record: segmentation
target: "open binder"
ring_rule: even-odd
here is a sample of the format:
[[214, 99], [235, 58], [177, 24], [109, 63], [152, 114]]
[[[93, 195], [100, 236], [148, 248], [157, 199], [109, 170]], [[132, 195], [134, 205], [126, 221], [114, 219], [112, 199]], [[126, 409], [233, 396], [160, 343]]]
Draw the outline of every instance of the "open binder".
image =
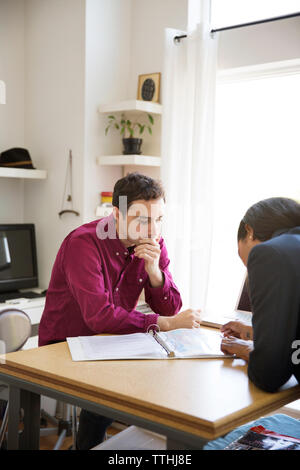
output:
[[220, 332], [200, 328], [198, 329], [178, 329], [165, 332], [158, 332], [151, 330], [147, 333], [136, 333], [124, 335], [84, 336], [66, 338], [73, 361], [117, 360], [126, 359], [182, 359], [201, 358], [232, 357], [223, 354], [220, 348], [221, 344], [221, 337]]

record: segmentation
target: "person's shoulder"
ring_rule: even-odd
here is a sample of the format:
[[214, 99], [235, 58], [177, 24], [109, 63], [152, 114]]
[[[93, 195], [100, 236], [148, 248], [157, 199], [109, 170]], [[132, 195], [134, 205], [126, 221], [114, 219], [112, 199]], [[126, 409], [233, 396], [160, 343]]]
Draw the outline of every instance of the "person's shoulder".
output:
[[83, 238], [87, 236], [95, 235], [96, 237], [96, 231], [99, 220], [96, 220], [82, 225], [78, 227], [70, 233], [70, 238], [73, 239], [79, 238]]
[[278, 262], [282, 255], [280, 251], [272, 241], [273, 240], [268, 240], [268, 241], [260, 243], [253, 247], [249, 254], [247, 266], [249, 267], [258, 262], [259, 263], [272, 264]]
[[300, 250], [300, 227], [295, 227], [295, 228], [279, 236], [272, 239], [274, 244], [275, 245], [279, 247], [282, 246], [283, 248], [287, 247], [288, 248], [294, 248]]
[[274, 237], [264, 244], [269, 246], [277, 252], [284, 256], [288, 255], [292, 253], [296, 253], [296, 252], [300, 254], [300, 230], [295, 230], [298, 228], [286, 232]]
[[96, 232], [97, 222], [99, 221], [94, 221], [86, 224], [84, 224], [78, 227], [69, 233], [66, 237], [64, 241], [64, 244], [68, 246], [82, 242], [84, 243], [85, 242], [90, 241], [94, 238], [96, 238]]
[[108, 244], [111, 245], [118, 238], [117, 235], [115, 223], [111, 214], [110, 216], [92, 221], [83, 225], [82, 225], [69, 234], [67, 243], [70, 247], [70, 245], [79, 245], [90, 246], [98, 250]]
[[78, 227], [68, 234], [63, 243], [64, 247], [64, 252], [73, 252], [77, 250], [80, 251], [83, 249], [96, 249], [99, 244], [99, 240], [97, 234], [97, 228], [100, 220], [96, 220], [91, 222], [84, 224]]
[[271, 239], [256, 245], [251, 251], [248, 258], [247, 268], [251, 270], [251, 268], [264, 266], [264, 270], [271, 270], [275, 269], [284, 272], [288, 270], [290, 266], [299, 257], [295, 256], [298, 253], [300, 257], [300, 238], [298, 234], [297, 239], [289, 233], [284, 233]]

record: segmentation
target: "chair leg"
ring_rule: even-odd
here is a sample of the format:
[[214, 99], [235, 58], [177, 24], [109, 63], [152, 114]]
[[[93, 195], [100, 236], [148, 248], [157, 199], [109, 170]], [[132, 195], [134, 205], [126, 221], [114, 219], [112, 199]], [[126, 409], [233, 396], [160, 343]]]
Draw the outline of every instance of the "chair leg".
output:
[[4, 439], [7, 427], [8, 421], [8, 415], [9, 403], [7, 403], [3, 418], [1, 427], [0, 432], [0, 448], [1, 450]]
[[72, 436], [72, 444], [69, 448], [69, 450], [76, 450], [77, 426], [77, 411], [75, 406], [69, 404], [63, 403], [63, 413], [62, 420], [59, 421], [58, 427], [59, 433], [59, 437], [53, 450], [57, 450], [60, 449], [66, 437], [73, 435]]
[[[72, 445], [72, 449], [76, 450], [76, 443], [78, 423], [77, 416], [77, 410], [76, 406], [67, 405], [68, 410], [67, 411], [67, 415], [68, 421], [71, 417], [72, 426], [72, 438], [73, 442]], [[0, 449], [1, 449], [5, 436], [7, 430], [8, 420], [9, 403], [7, 403], [4, 414], [0, 430]], [[60, 448], [63, 441], [66, 436], [66, 432], [64, 430], [56, 444], [55, 449]], [[51, 430], [51, 434], [53, 434], [53, 431], [57, 431], [57, 428]], [[72, 418], [70, 415], [70, 406], [72, 410]], [[49, 433], [45, 433], [45, 435], [47, 434]], [[44, 430], [47, 431], [47, 429]]]
[[77, 421], [77, 410], [76, 406], [72, 406], [72, 432], [73, 444], [72, 446], [73, 450], [76, 450], [77, 429], [78, 426]]

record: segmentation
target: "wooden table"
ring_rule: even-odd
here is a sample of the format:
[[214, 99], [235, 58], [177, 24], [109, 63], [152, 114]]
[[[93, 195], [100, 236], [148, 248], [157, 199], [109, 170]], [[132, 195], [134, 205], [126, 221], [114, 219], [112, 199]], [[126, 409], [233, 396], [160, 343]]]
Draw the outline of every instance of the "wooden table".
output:
[[[205, 442], [225, 434], [238, 426], [272, 411], [300, 397], [300, 389], [293, 377], [278, 393], [266, 393], [258, 389], [248, 380], [246, 363], [240, 359], [146, 360], [78, 362], [73, 362], [66, 342], [12, 353], [0, 357], [0, 380], [10, 385], [10, 399], [8, 437], [8, 449], [37, 449], [39, 445], [40, 407], [40, 395], [45, 395], [102, 414], [129, 424], [133, 424], [167, 436], [169, 449], [201, 448]], [[19, 440], [18, 434], [19, 408], [20, 404], [24, 410], [24, 430]]]

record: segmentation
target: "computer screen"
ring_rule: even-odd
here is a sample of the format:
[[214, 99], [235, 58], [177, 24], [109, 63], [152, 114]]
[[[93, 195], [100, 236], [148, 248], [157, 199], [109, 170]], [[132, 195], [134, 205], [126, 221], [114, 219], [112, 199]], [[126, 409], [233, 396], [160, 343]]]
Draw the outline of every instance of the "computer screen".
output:
[[0, 225], [0, 292], [7, 292], [22, 289], [36, 287], [38, 284], [37, 259], [36, 250], [35, 229], [33, 224], [8, 224], [6, 225]]
[[236, 308], [236, 310], [248, 312], [252, 312], [251, 302], [249, 292], [248, 281], [248, 277], [246, 276], [239, 296]]

